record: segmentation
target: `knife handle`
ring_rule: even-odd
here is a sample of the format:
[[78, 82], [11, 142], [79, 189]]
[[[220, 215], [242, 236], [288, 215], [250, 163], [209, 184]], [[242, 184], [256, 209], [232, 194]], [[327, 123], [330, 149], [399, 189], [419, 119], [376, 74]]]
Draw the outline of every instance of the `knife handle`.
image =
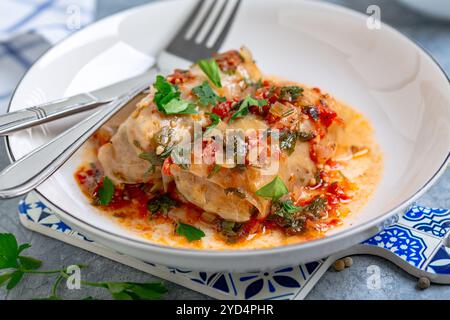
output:
[[47, 103], [8, 113], [0, 115], [0, 136], [5, 135], [27, 128], [73, 114], [89, 110], [95, 108], [109, 101], [100, 101], [93, 96], [92, 95], [84, 93], [69, 97], [57, 100]]

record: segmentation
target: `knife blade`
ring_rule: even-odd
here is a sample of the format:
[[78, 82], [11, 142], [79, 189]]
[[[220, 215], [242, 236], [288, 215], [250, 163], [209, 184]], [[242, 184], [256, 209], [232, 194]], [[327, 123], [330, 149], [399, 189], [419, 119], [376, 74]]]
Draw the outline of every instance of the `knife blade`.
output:
[[155, 70], [151, 69], [139, 75], [113, 84], [102, 88], [49, 102], [20, 110], [0, 115], [0, 136], [7, 135], [20, 130], [28, 128], [73, 114], [91, 110], [116, 99], [121, 95], [130, 90], [142, 84], [151, 83], [155, 76]]

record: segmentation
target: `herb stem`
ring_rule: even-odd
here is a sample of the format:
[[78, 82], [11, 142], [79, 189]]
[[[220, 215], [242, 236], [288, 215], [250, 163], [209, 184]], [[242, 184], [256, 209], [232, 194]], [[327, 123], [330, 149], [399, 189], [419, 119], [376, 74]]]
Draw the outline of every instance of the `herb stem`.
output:
[[60, 273], [64, 270], [41, 270], [43, 271], [36, 270], [32, 270], [20, 269], [23, 273], [36, 274], [55, 274]]
[[56, 297], [57, 295], [57, 290], [61, 282], [64, 278], [62, 275], [59, 275], [52, 287], [51, 291], [51, 295]]
[[[81, 284], [93, 287], [100, 287], [105, 288], [105, 284], [101, 282], [93, 282], [82, 280], [80, 280], [80, 282]], [[70, 276], [66, 273], [63, 271], [61, 271], [61, 275], [60, 276], [66, 279], [68, 279]]]

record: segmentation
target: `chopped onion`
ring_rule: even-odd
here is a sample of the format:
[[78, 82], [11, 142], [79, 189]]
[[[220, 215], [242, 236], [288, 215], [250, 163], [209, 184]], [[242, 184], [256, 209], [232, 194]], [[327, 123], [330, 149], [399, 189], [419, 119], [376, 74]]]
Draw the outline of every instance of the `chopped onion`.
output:
[[275, 102], [272, 106], [269, 111], [269, 113], [277, 117], [281, 118], [286, 117], [294, 113], [295, 109], [296, 108], [291, 105], [285, 105], [279, 102]]

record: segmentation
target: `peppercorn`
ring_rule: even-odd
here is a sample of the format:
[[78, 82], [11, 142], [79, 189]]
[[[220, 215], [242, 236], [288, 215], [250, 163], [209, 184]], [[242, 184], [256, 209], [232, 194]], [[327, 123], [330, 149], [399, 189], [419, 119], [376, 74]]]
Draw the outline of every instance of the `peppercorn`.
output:
[[353, 259], [350, 257], [346, 257], [342, 260], [344, 261], [345, 267], [351, 267], [353, 264]]
[[429, 279], [425, 277], [421, 277], [418, 281], [417, 285], [419, 289], [423, 290], [429, 288], [430, 286], [430, 281]]
[[339, 272], [345, 269], [345, 264], [343, 260], [341, 259], [339, 259], [334, 262], [333, 266], [335, 270], [335, 271]]

